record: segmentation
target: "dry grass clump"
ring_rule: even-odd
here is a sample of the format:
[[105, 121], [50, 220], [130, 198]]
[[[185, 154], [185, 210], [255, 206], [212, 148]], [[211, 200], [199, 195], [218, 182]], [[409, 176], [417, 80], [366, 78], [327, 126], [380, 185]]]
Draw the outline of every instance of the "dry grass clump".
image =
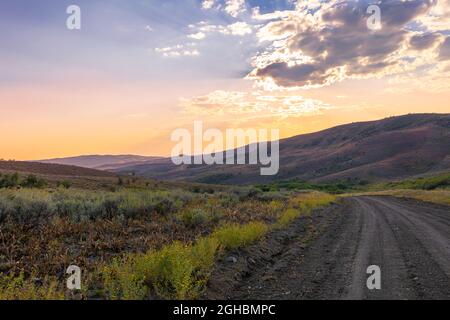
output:
[[336, 197], [329, 194], [324, 193], [320, 192], [313, 192], [309, 193], [305, 193], [301, 194], [294, 198], [290, 202], [290, 207], [280, 215], [276, 224], [276, 227], [280, 228], [285, 226], [301, 216], [307, 215], [311, 213], [313, 209], [328, 205], [336, 200]]

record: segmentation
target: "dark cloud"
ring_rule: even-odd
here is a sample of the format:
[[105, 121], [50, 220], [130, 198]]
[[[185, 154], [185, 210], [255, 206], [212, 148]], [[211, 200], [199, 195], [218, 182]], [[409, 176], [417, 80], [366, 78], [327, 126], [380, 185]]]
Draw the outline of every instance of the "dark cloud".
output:
[[449, 60], [450, 58], [450, 37], [449, 35], [441, 45], [439, 51], [439, 59], [442, 60]]
[[412, 37], [411, 37], [410, 41], [410, 45], [413, 49], [420, 50], [428, 49], [432, 47], [437, 41], [441, 36], [439, 34], [435, 33], [426, 33], [422, 34], [419, 34]]
[[415, 19], [416, 17], [425, 13], [433, 6], [437, 3], [437, 0], [408, 0], [404, 1], [396, 0], [388, 0], [386, 1], [380, 1], [380, 7], [382, 14], [383, 25], [391, 27], [402, 27], [406, 24]]
[[[368, 1], [345, 1], [322, 10], [321, 25], [314, 24], [307, 26], [299, 25], [300, 31], [287, 40], [287, 48], [290, 53], [300, 53], [310, 57], [314, 60], [303, 64], [276, 61], [258, 69], [254, 73], [258, 77], [262, 78], [271, 77], [279, 86], [325, 85], [343, 77], [362, 76], [381, 73], [401, 62], [400, 56], [392, 57], [408, 44], [416, 50], [426, 49], [433, 45], [440, 35], [432, 33], [414, 36], [409, 42], [411, 32], [405, 26], [427, 11], [437, 2], [433, 0], [413, 0], [409, 1], [391, 0], [378, 2], [381, 9], [381, 30], [370, 30], [367, 25], [368, 13], [366, 12], [368, 5]], [[448, 52], [443, 48], [443, 56], [447, 56]], [[283, 21], [288, 24], [292, 21]]]
[[[269, 65], [265, 68], [260, 69], [256, 72], [258, 77], [264, 77], [269, 76], [277, 80], [278, 84], [285, 87], [294, 86], [303, 86], [315, 84], [318, 82], [322, 85], [326, 78], [323, 74], [323, 70], [319, 69], [320, 65], [307, 64], [303, 64], [291, 67], [289, 67], [287, 63], [283, 62], [279, 63], [274, 63]], [[314, 79], [314, 82], [311, 80]]]

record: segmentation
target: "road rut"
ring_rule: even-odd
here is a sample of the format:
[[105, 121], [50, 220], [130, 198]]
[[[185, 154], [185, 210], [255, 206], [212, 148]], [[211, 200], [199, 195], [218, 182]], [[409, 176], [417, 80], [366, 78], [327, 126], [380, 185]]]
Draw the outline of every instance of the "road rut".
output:
[[[294, 300], [311, 299], [450, 299], [450, 207], [391, 197], [365, 197], [344, 198], [341, 203], [316, 212], [310, 217], [301, 218], [287, 229], [274, 232], [261, 242], [241, 251], [229, 253], [237, 258], [237, 263], [229, 262], [235, 259], [225, 259], [219, 263], [212, 276], [205, 298], [214, 299], [286, 299]], [[381, 290], [368, 290], [366, 283], [368, 276], [367, 267], [375, 264], [381, 268]]]

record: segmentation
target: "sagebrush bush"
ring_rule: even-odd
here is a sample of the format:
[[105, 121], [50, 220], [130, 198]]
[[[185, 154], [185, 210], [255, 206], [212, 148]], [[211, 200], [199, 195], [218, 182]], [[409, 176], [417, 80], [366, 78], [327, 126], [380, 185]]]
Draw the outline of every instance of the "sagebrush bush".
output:
[[64, 180], [62, 181], [58, 181], [57, 183], [57, 187], [61, 187], [67, 189], [69, 189], [71, 186], [71, 182], [68, 180]]
[[18, 173], [15, 173], [11, 174], [3, 174], [5, 175], [0, 174], [0, 188], [11, 188], [15, 187], [19, 185], [19, 175]]
[[17, 190], [1, 189], [0, 194], [0, 219], [9, 216], [13, 219], [21, 222], [34, 221], [38, 219], [44, 219], [52, 216], [69, 217], [75, 222], [88, 220], [110, 218], [118, 215], [127, 218], [140, 218], [150, 216], [153, 212], [162, 215], [173, 213], [178, 210], [194, 197], [185, 192], [176, 190], [170, 192], [141, 190], [124, 190], [116, 192], [96, 191], [95, 193], [87, 191], [77, 190], [58, 189], [53, 191], [36, 189], [25, 189]]
[[28, 188], [42, 188], [46, 186], [47, 184], [47, 183], [44, 179], [36, 177], [35, 175], [29, 175], [21, 182], [21, 186]]
[[178, 216], [178, 218], [186, 227], [191, 228], [195, 228], [207, 223], [211, 220], [211, 216], [204, 210], [199, 208], [190, 208], [192, 209], [187, 209], [181, 212]]

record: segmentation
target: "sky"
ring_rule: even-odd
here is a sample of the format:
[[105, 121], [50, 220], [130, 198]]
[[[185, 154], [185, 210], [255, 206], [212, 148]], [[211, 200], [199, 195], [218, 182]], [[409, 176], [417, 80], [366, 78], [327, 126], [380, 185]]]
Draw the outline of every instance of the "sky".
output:
[[[134, 154], [168, 156], [174, 144], [170, 138], [173, 131], [180, 128], [193, 129], [193, 121], [203, 121], [205, 128], [279, 129], [282, 138], [312, 132], [347, 123], [372, 120], [410, 113], [450, 113], [450, 0], [385, 0], [379, 1], [277, 0], [37, 0], [0, 0], [0, 159], [28, 160], [89, 154]], [[81, 29], [67, 29], [67, 9], [71, 4], [80, 7]], [[369, 5], [378, 5], [380, 16], [373, 28], [373, 11], [367, 12]]]

